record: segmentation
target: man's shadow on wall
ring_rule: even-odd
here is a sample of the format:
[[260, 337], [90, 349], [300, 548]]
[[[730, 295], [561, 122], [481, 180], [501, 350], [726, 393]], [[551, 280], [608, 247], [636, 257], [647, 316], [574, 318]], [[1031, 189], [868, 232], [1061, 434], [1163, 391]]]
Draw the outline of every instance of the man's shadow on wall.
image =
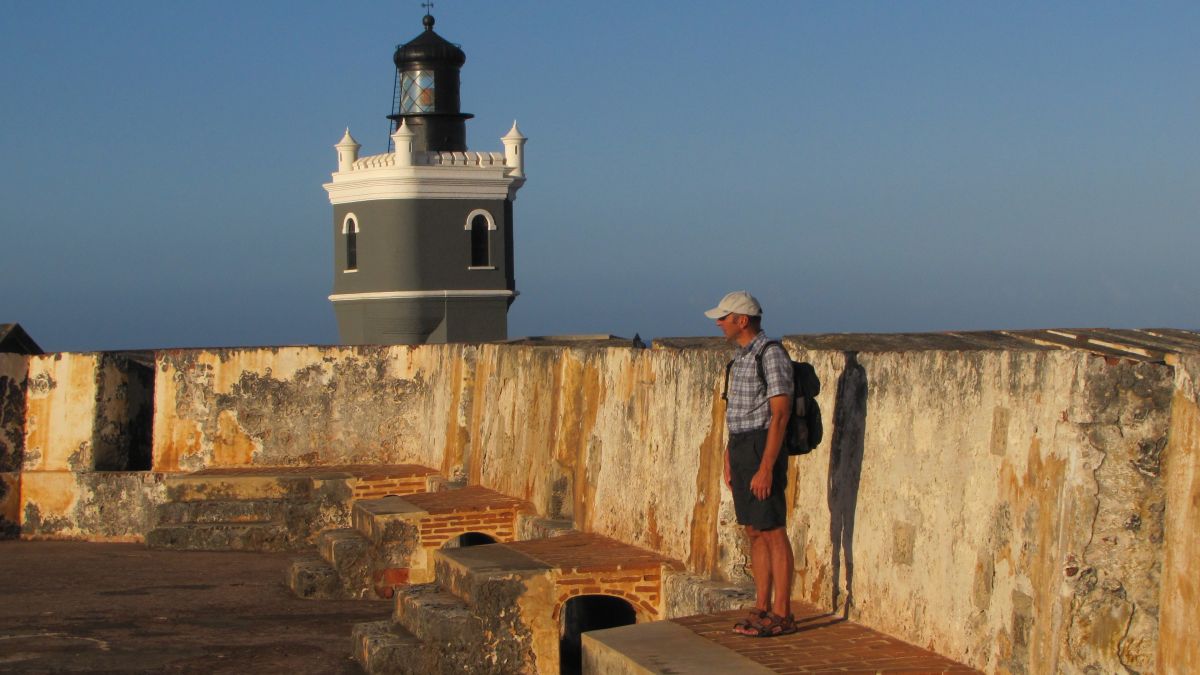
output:
[[[853, 536], [864, 449], [868, 390], [866, 371], [858, 361], [856, 352], [845, 352], [845, 368], [838, 379], [833, 416], [834, 428], [830, 444], [831, 455], [828, 467], [827, 501], [830, 512], [830, 535], [832, 547], [832, 612], [837, 613], [840, 609], [844, 618], [848, 619], [853, 600], [853, 579], [854, 573]], [[843, 560], [845, 573], [845, 598], [841, 597], [841, 577]]]

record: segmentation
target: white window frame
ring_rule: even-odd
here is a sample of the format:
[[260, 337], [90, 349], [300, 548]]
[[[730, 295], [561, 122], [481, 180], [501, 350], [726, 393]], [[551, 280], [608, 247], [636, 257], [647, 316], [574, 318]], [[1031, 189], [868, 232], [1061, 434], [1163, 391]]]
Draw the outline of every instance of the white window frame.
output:
[[[472, 223], [476, 216], [482, 215], [485, 219], [489, 233], [488, 238], [488, 260], [492, 261], [492, 237], [491, 232], [497, 229], [494, 219], [491, 213], [484, 209], [475, 209], [469, 213], [465, 221], [464, 230], [470, 232], [472, 229]], [[496, 265], [476, 266], [468, 265], [468, 270], [496, 270]]]

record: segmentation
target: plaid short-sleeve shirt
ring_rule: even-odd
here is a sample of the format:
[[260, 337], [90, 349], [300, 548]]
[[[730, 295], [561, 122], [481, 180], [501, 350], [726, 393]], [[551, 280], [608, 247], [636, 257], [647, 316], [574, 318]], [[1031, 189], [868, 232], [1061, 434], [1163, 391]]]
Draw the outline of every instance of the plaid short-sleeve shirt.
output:
[[[766, 348], [770, 340], [761, 332], [747, 345], [739, 349], [729, 372], [729, 386], [726, 413], [727, 427], [732, 434], [767, 429], [771, 418], [769, 398], [780, 395], [793, 395], [793, 385], [791, 361], [785, 350], [777, 346]], [[762, 351], [762, 362], [765, 384], [757, 372], [756, 355]]]

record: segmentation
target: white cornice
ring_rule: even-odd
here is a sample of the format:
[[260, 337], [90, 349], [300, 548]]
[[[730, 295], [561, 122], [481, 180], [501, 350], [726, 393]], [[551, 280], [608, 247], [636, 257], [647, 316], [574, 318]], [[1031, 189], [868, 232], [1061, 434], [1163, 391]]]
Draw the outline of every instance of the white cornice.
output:
[[511, 199], [524, 183], [524, 179], [508, 175], [508, 169], [502, 167], [418, 166], [400, 167], [390, 166], [333, 173], [331, 182], [325, 184], [332, 205], [374, 200], [427, 198], [432, 199]]
[[474, 298], [497, 297], [514, 297], [520, 294], [516, 291], [500, 289], [482, 289], [478, 290], [443, 290], [421, 291], [394, 291], [334, 294], [327, 297], [331, 302], [370, 300], [439, 298]]

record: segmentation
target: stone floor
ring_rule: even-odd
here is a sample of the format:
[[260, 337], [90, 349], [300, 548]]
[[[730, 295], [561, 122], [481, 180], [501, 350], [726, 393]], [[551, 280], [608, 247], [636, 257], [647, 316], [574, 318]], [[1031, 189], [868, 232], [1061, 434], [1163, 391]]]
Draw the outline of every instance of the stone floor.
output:
[[296, 598], [281, 584], [288, 554], [151, 550], [136, 544], [0, 541], [0, 672], [45, 672], [290, 673], [361, 673], [351, 656], [351, 631], [354, 624], [388, 617], [392, 606], [386, 602], [352, 601], [308, 601]]
[[[0, 541], [0, 672], [122, 672], [233, 673], [286, 672], [290, 674], [361, 672], [350, 656], [352, 625], [390, 617], [391, 603], [363, 601], [307, 601], [293, 597], [280, 581], [289, 557], [285, 554], [151, 550], [136, 544]], [[800, 603], [794, 607], [802, 628], [795, 635], [759, 640], [735, 635], [728, 630], [743, 610], [676, 619], [656, 625], [674, 625], [720, 651], [727, 651], [777, 673], [973, 673], [966, 666]], [[595, 566], [596, 549], [521, 541], [535, 553], [574, 570]], [[669, 642], [659, 641], [652, 648], [669, 668], [672, 659]], [[705, 672], [675, 668], [669, 672]]]

